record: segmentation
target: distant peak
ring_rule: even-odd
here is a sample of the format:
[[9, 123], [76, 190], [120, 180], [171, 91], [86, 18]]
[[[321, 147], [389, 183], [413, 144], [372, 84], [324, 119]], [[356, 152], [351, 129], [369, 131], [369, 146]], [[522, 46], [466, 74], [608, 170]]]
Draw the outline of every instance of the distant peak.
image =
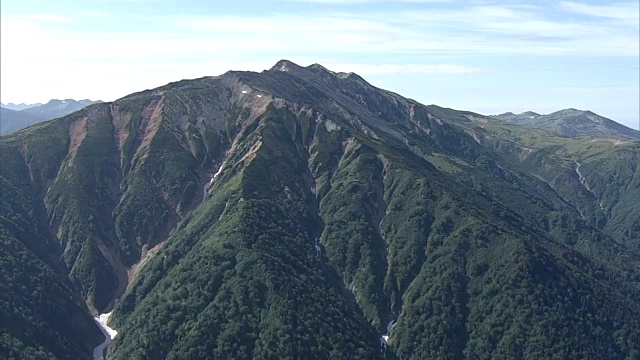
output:
[[524, 112], [518, 115], [525, 116], [531, 116], [538, 117], [542, 115], [535, 112], [531, 111], [528, 111]]
[[288, 72], [295, 69], [300, 69], [301, 67], [291, 61], [284, 59], [279, 61], [269, 70], [272, 71], [283, 71]]
[[576, 114], [574, 115], [585, 113], [585, 111], [576, 109], [574, 108], [569, 108], [561, 110], [560, 110], [552, 114], [556, 114], [569, 115]]

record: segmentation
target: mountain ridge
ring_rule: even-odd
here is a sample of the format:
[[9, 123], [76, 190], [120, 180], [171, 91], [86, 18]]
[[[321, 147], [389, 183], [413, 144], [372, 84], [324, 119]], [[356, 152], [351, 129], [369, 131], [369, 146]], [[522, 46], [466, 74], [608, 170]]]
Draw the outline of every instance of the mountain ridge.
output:
[[[635, 215], [633, 197], [638, 194], [640, 142], [624, 138], [617, 144], [594, 137], [576, 140], [533, 129], [525, 129], [474, 113], [424, 105], [372, 86], [356, 75], [343, 76], [315, 65], [304, 68], [289, 62], [280, 62], [265, 72], [228, 72], [221, 76], [179, 81], [92, 107], [1, 139], [3, 163], [0, 167], [1, 187], [12, 186], [42, 202], [44, 214], [35, 228], [52, 232], [62, 255], [60, 266], [68, 268], [70, 280], [95, 312], [114, 311], [110, 324], [119, 331], [106, 358], [283, 358], [311, 354], [333, 358], [462, 358], [475, 355], [481, 358], [596, 356], [615, 354], [631, 359], [640, 351], [631, 339], [638, 336], [640, 220]], [[2, 206], [2, 226], [29, 210]], [[136, 276], [121, 274], [136, 267]], [[13, 231], [20, 242], [27, 239]]]
[[7, 135], [20, 130], [24, 128], [40, 122], [49, 120], [70, 114], [85, 107], [102, 101], [92, 101], [87, 99], [81, 100], [66, 99], [62, 100], [52, 99], [44, 104], [33, 104], [33, 106], [24, 107], [20, 110], [13, 110], [3, 106], [0, 121], [0, 135]]
[[516, 114], [509, 112], [492, 116], [501, 120], [529, 127], [544, 129], [551, 131], [570, 137], [576, 137], [588, 135], [620, 135], [636, 139], [640, 139], [640, 131], [626, 127], [626, 126], [587, 110], [580, 110], [569, 108], [544, 115], [529, 111], [520, 114]]
[[18, 103], [20, 104], [11, 103], [3, 104], [5, 103], [0, 103], [0, 107], [5, 108], [10, 110], [19, 111], [29, 108], [37, 106], [44, 105], [41, 103], [32, 103], [34, 104]]

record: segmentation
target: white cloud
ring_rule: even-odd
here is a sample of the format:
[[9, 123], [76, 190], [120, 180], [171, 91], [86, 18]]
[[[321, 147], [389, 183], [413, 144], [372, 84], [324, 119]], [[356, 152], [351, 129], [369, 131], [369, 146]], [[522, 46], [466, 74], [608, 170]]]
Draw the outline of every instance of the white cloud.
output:
[[[136, 16], [137, 26], [145, 31], [95, 31], [69, 27], [68, 23], [80, 20], [58, 15], [2, 15], [0, 34], [3, 101], [45, 101], [50, 97], [87, 97], [111, 100], [142, 88], [157, 86], [180, 79], [219, 74], [229, 69], [244, 70], [263, 70], [283, 57], [302, 63], [320, 62], [333, 70], [364, 74], [472, 74], [488, 71], [477, 66], [448, 60], [420, 63], [403, 60], [410, 56], [484, 54], [544, 56], [549, 55], [612, 56], [638, 56], [639, 47], [637, 26], [629, 22], [623, 6], [599, 7], [564, 1], [561, 6], [564, 10], [590, 16], [559, 20], [546, 13], [547, 9], [530, 5], [507, 6], [485, 5], [470, 5], [433, 11], [396, 11], [384, 13], [367, 12], [357, 15], [338, 13], [318, 13], [311, 16], [289, 13], [234, 16], [184, 16], [150, 17]], [[392, 63], [389, 59], [397, 59], [402, 65]], [[90, 16], [101, 16], [107, 14], [95, 13]], [[211, 62], [223, 58], [225, 62]]]
[[637, 26], [640, 22], [640, 3], [636, 2], [615, 3], [604, 5], [594, 5], [565, 1], [564, 1], [559, 4], [564, 10], [578, 14], [610, 19], [621, 20]]

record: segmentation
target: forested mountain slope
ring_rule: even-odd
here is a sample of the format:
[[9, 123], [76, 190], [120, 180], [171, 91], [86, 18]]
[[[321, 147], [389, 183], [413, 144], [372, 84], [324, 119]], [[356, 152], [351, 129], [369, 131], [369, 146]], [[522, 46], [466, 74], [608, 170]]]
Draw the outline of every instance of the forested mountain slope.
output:
[[[182, 81], [90, 107], [63, 118], [0, 139], [4, 158], [16, 159], [0, 166], [1, 181], [33, 198], [31, 206], [7, 207], [5, 218], [35, 216], [30, 228], [52, 234], [35, 242], [59, 250], [69, 279], [96, 312], [114, 311], [111, 323], [119, 332], [108, 352], [109, 359], [296, 358], [508, 359], [513, 358], [636, 358], [640, 353], [640, 220], [636, 198], [640, 197], [639, 141], [614, 137], [573, 140], [539, 130], [525, 129], [477, 114], [424, 105], [374, 87], [355, 74], [334, 73], [317, 64], [304, 68], [283, 60], [264, 73], [230, 72], [221, 76]], [[5, 230], [19, 242], [33, 241], [29, 234], [7, 226]], [[20, 202], [17, 191], [7, 191], [7, 201]]]

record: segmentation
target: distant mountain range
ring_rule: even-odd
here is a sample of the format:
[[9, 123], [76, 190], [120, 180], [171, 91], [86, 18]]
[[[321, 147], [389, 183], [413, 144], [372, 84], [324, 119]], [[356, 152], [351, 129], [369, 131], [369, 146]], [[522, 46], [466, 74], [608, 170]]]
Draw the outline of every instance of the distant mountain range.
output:
[[102, 101], [80, 100], [67, 99], [63, 100], [53, 99], [45, 104], [33, 104], [29, 105], [25, 104], [2, 104], [0, 115], [0, 135], [7, 135], [32, 125], [40, 122], [57, 118], [70, 114], [87, 106]]
[[24, 110], [30, 108], [38, 106], [43, 105], [42, 103], [27, 104], [23, 103], [18, 104], [10, 103], [6, 104], [2, 103], [0, 103], [0, 107], [11, 110], [18, 111]]
[[612, 120], [589, 111], [585, 111], [573, 109], [565, 109], [549, 114], [543, 115], [530, 111], [517, 114], [510, 112], [494, 116], [495, 118], [512, 123], [524, 126], [552, 131], [568, 137], [576, 137], [590, 135], [621, 135], [632, 138], [640, 138], [640, 131], [629, 128]]

